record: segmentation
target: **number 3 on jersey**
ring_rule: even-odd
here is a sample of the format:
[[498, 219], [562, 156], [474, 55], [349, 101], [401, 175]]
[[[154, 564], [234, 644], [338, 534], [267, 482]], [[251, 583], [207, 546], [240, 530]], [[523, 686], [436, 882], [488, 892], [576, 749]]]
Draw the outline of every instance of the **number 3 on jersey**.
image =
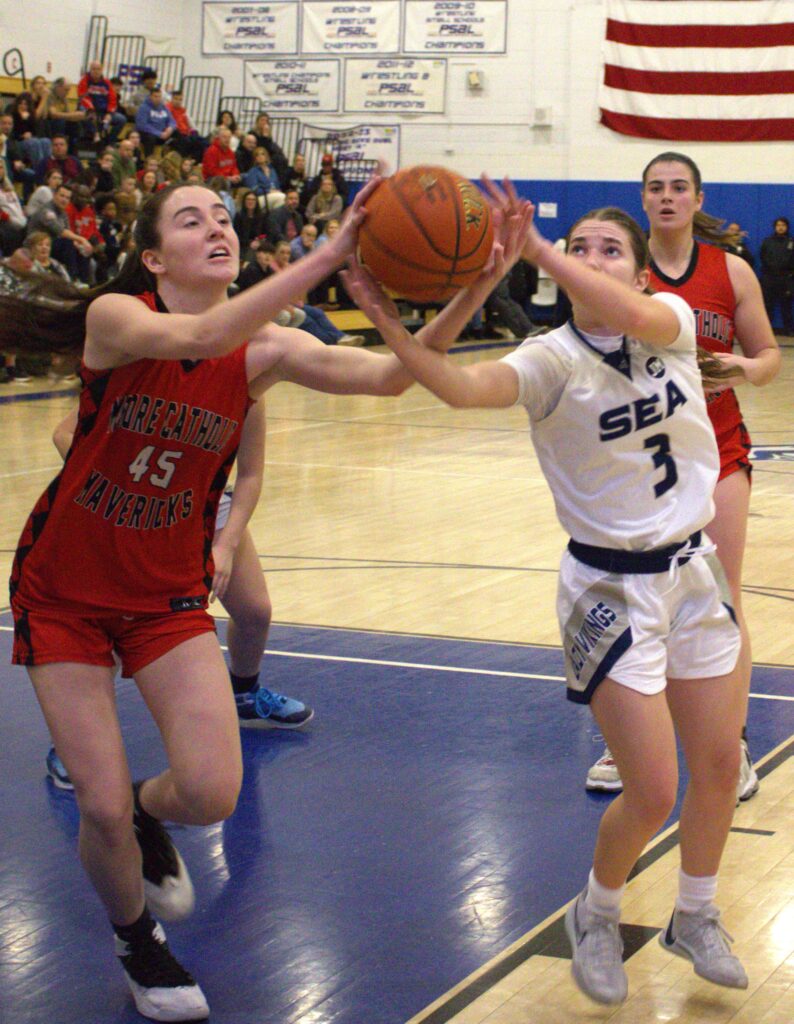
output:
[[674, 486], [678, 479], [678, 474], [676, 465], [670, 449], [669, 435], [665, 433], [660, 433], [646, 439], [644, 443], [644, 449], [656, 449], [652, 454], [653, 463], [656, 468], [664, 468], [665, 472], [664, 478], [654, 485], [654, 492], [657, 499]]
[[[161, 453], [157, 459], [155, 466], [162, 472], [158, 473], [152, 472], [148, 481], [154, 486], [164, 489], [168, 487], [176, 467], [176, 463], [182, 456], [183, 452], [166, 450]], [[156, 449], [150, 445], [144, 447], [130, 464], [128, 469], [133, 479], [137, 484], [149, 471], [151, 459]]]

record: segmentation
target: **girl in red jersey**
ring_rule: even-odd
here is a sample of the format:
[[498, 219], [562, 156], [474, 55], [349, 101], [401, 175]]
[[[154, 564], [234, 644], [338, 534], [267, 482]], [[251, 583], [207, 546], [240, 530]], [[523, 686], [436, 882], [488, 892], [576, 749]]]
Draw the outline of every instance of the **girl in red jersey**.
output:
[[[140, 1013], [154, 1020], [205, 1019], [210, 1011], [200, 987], [172, 956], [149, 908], [165, 919], [183, 918], [193, 907], [193, 891], [186, 869], [161, 821], [209, 825], [234, 811], [242, 773], [238, 718], [225, 666], [206, 605], [213, 578], [212, 543], [217, 508], [251, 403], [283, 379], [334, 394], [400, 395], [413, 380], [395, 355], [325, 345], [302, 332], [269, 324], [279, 311], [336, 270], [354, 252], [357, 228], [375, 180], [361, 191], [342, 230], [316, 253], [228, 301], [227, 290], [239, 271], [239, 246], [227, 210], [212, 191], [200, 186], [174, 185], [152, 196], [136, 220], [135, 249], [119, 278], [87, 294], [43, 278], [28, 282], [27, 297], [0, 296], [0, 349], [83, 353], [78, 426], [63, 469], [41, 497], [23, 530], [12, 571], [11, 592], [15, 626], [14, 662], [26, 666], [56, 747], [73, 782], [81, 814], [80, 857], [109, 914], [121, 962]], [[113, 651], [138, 686], [161, 732], [170, 765], [164, 772], [132, 787], [115, 707]], [[521, 222], [498, 224], [493, 259], [474, 286], [459, 294], [422, 333], [422, 341], [442, 348], [455, 337], [519, 254]], [[184, 692], [191, 693], [191, 715], [184, 715]]]
[[[730, 388], [721, 380], [704, 378], [710, 419], [714, 428], [721, 459], [720, 473], [714, 496], [716, 515], [705, 531], [715, 543], [732, 595], [733, 605], [742, 634], [740, 676], [746, 699], [749, 692], [752, 662], [751, 647], [741, 601], [741, 577], [749, 511], [751, 465], [749, 461], [750, 441], [733, 386], [746, 383], [761, 387], [772, 380], [780, 368], [780, 352], [764, 307], [761, 289], [754, 272], [744, 260], [717, 247], [737, 240], [722, 230], [722, 221], [703, 213], [702, 179], [697, 165], [686, 155], [667, 151], [654, 158], [643, 171], [642, 201], [650, 223], [651, 289], [680, 294], [695, 311], [698, 344], [710, 352], [732, 375]], [[615, 792], [623, 786], [609, 750], [588, 771], [587, 788]], [[743, 734], [740, 778], [737, 790], [738, 799], [747, 800], [758, 790], [758, 781]], [[732, 351], [737, 341], [741, 353]]]

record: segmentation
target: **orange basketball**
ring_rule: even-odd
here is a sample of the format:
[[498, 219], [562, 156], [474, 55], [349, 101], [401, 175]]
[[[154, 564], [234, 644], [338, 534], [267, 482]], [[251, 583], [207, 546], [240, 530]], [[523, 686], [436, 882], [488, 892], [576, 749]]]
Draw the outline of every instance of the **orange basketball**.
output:
[[479, 189], [467, 179], [445, 168], [421, 165], [402, 170], [383, 181], [366, 203], [368, 214], [359, 232], [359, 253], [362, 260], [381, 284], [401, 296], [419, 302], [448, 301], [460, 289], [472, 283], [483, 269], [491, 252], [493, 233], [489, 206]]

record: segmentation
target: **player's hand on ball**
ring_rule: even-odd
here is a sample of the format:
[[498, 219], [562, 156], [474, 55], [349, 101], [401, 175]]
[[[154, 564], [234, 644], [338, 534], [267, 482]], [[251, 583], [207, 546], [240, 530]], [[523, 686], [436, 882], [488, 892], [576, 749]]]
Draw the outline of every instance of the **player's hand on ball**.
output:
[[340, 273], [346, 290], [360, 310], [366, 314], [383, 336], [396, 325], [402, 329], [398, 307], [375, 279], [369, 270], [354, 257], [349, 262], [348, 269]]
[[367, 214], [365, 206], [367, 200], [380, 184], [382, 180], [379, 175], [373, 175], [365, 185], [357, 193], [352, 204], [345, 212], [340, 230], [331, 241], [338, 253], [341, 261], [345, 261], [356, 251], [358, 243], [358, 229], [363, 222]]

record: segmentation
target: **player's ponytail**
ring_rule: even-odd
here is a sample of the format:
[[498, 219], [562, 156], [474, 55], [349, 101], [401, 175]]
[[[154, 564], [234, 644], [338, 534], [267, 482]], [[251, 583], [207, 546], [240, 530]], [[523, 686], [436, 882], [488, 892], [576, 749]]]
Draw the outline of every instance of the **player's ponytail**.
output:
[[108, 282], [91, 289], [80, 288], [53, 275], [14, 271], [14, 293], [0, 295], [0, 351], [18, 354], [82, 354], [84, 343], [87, 308], [95, 298], [106, 293], [134, 295], [156, 290], [156, 280], [141, 261], [141, 253], [160, 246], [159, 218], [163, 204], [177, 189], [187, 187], [183, 182], [165, 187], [150, 197], [139, 212], [133, 231], [134, 248], [128, 255], [119, 274]]

